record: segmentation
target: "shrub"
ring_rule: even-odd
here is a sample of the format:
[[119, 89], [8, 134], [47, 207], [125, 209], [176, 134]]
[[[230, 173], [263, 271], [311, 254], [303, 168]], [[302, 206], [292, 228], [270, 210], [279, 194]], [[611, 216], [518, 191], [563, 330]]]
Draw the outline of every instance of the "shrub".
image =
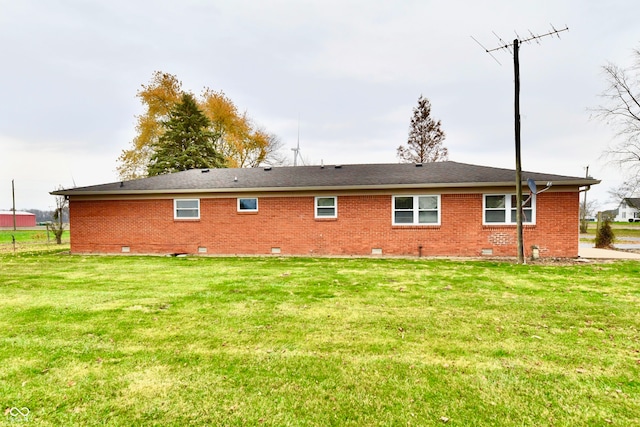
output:
[[609, 219], [605, 219], [600, 227], [596, 230], [595, 247], [598, 248], [611, 248], [614, 242], [615, 236], [611, 227]]
[[35, 233], [32, 235], [32, 239], [38, 241], [47, 239], [47, 235], [46, 234], [42, 232], [37, 232], [39, 233]]

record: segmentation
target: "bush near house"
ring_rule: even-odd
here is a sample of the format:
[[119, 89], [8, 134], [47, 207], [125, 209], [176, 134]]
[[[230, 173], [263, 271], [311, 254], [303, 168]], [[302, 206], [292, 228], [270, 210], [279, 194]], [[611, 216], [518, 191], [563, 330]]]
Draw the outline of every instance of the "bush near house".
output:
[[596, 232], [595, 243], [595, 248], [612, 248], [615, 236], [613, 231], [609, 220], [605, 219], [600, 227]]
[[[613, 222], [609, 224], [611, 228], [617, 238], [622, 237], [636, 237], [640, 238], [640, 223], [636, 224], [632, 224], [620, 222]], [[586, 234], [588, 234], [594, 237], [597, 231], [597, 223], [590, 223]]]

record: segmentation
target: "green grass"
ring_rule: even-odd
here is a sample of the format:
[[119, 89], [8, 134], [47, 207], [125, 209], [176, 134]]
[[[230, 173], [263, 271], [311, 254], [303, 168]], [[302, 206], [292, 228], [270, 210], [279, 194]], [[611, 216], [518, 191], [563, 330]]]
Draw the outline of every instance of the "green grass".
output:
[[[616, 238], [627, 237], [640, 238], [640, 223], [617, 222], [611, 224], [612, 229]], [[582, 242], [595, 242], [595, 237], [596, 233], [597, 223], [593, 222], [590, 222], [586, 234], [590, 237], [581, 237], [580, 240]], [[619, 243], [625, 243], [621, 240], [618, 240]]]
[[[611, 223], [611, 227], [617, 237], [636, 237], [640, 238], [640, 223], [617, 222], [615, 223]], [[597, 222], [590, 222], [588, 225], [587, 233], [595, 237], [596, 230], [597, 226]]]
[[280, 426], [442, 425], [467, 426], [516, 426], [637, 425], [640, 418], [640, 262], [577, 265], [517, 265], [504, 262], [377, 259], [99, 257], [58, 255], [54, 250], [36, 253], [0, 254], [0, 401], [7, 423], [15, 421], [6, 410], [25, 407], [31, 410], [28, 421], [38, 425], [257, 425]]
[[[51, 249], [51, 245], [55, 245], [55, 237], [52, 232], [47, 233], [47, 230], [10, 230], [4, 229], [0, 231], [0, 253], [13, 251], [13, 240], [15, 237], [16, 247], [16, 251], [35, 250], [46, 250]], [[70, 237], [69, 230], [65, 230], [62, 236], [62, 240], [67, 250]]]

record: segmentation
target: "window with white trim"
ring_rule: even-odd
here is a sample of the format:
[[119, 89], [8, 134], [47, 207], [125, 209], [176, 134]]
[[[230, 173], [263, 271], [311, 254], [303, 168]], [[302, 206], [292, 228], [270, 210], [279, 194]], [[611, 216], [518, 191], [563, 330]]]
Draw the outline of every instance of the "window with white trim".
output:
[[[517, 224], [516, 216], [517, 208], [516, 195], [510, 194], [485, 194], [483, 198], [483, 224], [487, 225], [500, 224]], [[535, 195], [530, 197], [527, 195], [523, 195], [523, 202], [526, 202], [523, 207], [523, 224], [535, 224]]]
[[237, 212], [258, 212], [258, 198], [237, 198]]
[[174, 219], [200, 219], [200, 199], [174, 199]]
[[392, 222], [393, 225], [440, 225], [440, 195], [403, 195], [401, 196], [393, 196], [392, 201], [392, 211], [393, 209]]
[[315, 218], [337, 218], [337, 197], [332, 196], [330, 197], [315, 197]]

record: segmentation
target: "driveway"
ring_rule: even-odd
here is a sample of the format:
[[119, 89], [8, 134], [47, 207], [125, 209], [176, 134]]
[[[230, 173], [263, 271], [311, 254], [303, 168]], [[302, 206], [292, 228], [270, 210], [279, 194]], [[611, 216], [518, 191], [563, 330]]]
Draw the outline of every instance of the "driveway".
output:
[[615, 259], [640, 260], [640, 254], [638, 253], [616, 250], [595, 248], [593, 247], [587, 247], [579, 246], [579, 257], [586, 259]]

